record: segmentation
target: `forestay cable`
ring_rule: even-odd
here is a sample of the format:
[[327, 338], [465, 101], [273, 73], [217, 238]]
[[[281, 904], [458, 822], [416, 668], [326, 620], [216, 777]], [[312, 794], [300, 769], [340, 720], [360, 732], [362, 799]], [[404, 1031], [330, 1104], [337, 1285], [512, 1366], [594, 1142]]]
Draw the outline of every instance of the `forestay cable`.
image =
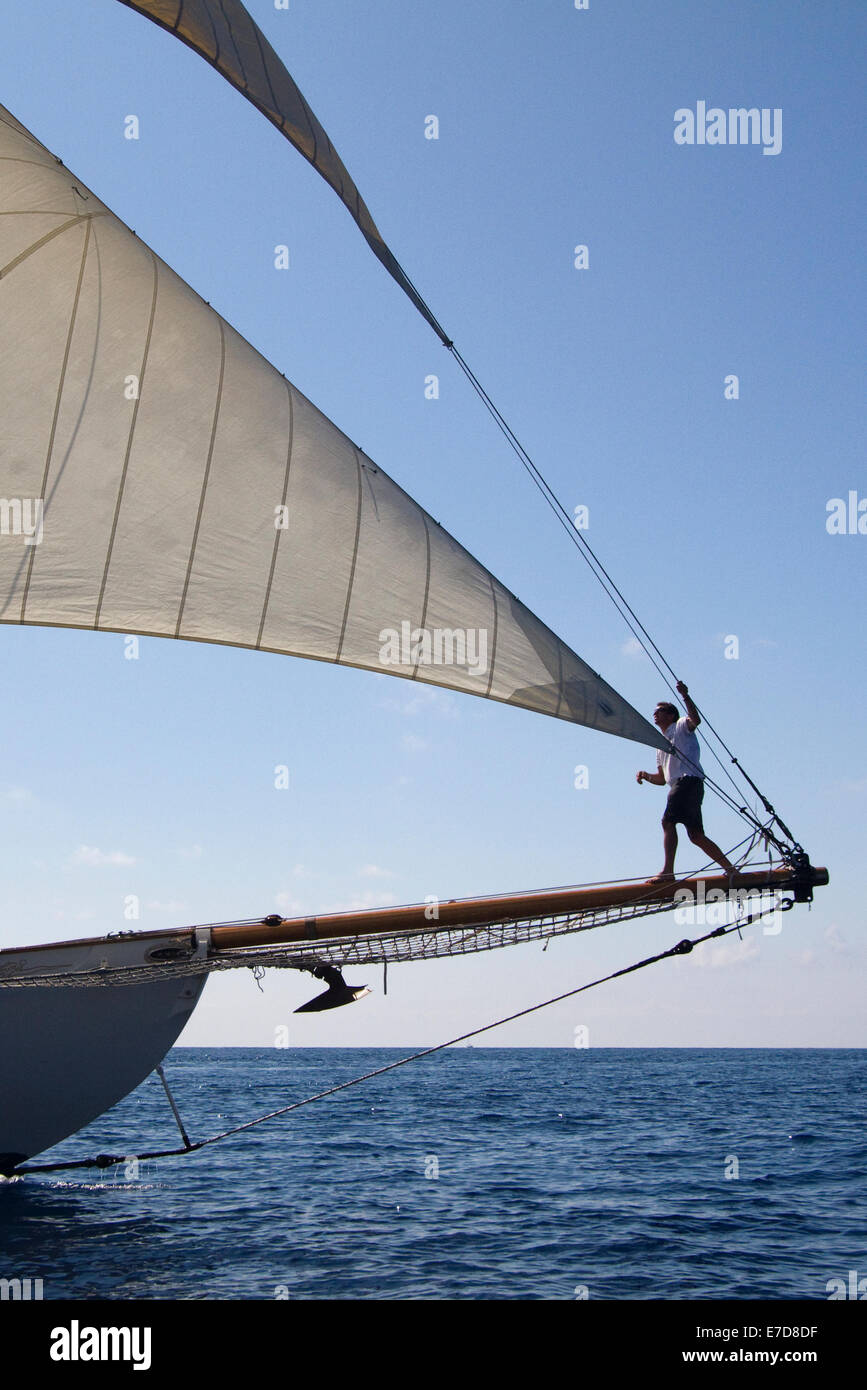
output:
[[[413, 298], [445, 347], [449, 351], [524, 468], [576, 548], [634, 636], [668, 689], [677, 697], [675, 671], [586, 539], [574, 524], [573, 519], [464, 357], [435, 316], [405, 270], [398, 262], [401, 274], [411, 288]], [[790, 840], [795, 839], [767, 800], [731, 752], [709, 719], [702, 714], [703, 722], [759, 797]], [[760, 824], [757, 816], [745, 806], [739, 804], [711, 778], [705, 776], [705, 781], [728, 806], [755, 828]], [[708, 740], [708, 750], [716, 760], [740, 798], [741, 789]], [[786, 855], [786, 848], [772, 836], [777, 847]]]

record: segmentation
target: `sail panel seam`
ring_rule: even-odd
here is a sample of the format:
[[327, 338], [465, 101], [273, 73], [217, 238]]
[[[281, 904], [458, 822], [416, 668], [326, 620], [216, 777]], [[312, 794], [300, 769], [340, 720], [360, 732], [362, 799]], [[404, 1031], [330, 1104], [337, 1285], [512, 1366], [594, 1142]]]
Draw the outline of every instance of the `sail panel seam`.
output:
[[219, 377], [212, 429], [196, 519], [180, 606], [174, 636], [179, 637], [190, 583], [206, 496], [218, 425], [223, 391], [226, 360], [226, 339], [223, 321], [217, 316], [220, 332], [221, 356]]
[[252, 26], [253, 32], [259, 51], [264, 76], [271, 94], [273, 115], [279, 116], [281, 124], [280, 129], [285, 130], [285, 117], [280, 110], [276, 93], [268, 65], [266, 52], [263, 43], [263, 35], [255, 21]]
[[493, 575], [486, 571], [491, 591], [493, 606], [493, 637], [490, 664], [490, 672], [485, 694], [486, 698], [490, 698], [490, 694], [493, 686], [496, 658], [498, 634], [498, 605], [496, 591], [496, 585]]
[[357, 504], [355, 537], [343, 617], [337, 651], [334, 660], [338, 664], [341, 660], [342, 652], [348, 620], [349, 609], [353, 590], [360, 538], [363, 493], [361, 476], [362, 468], [359, 452], [356, 448], [354, 451], [357, 474]]
[[[249, 90], [249, 82], [238, 42], [235, 36], [230, 19], [226, 12], [224, 0], [219, 0], [220, 10], [226, 25], [228, 36], [233, 46], [237, 62], [238, 70], [243, 81], [244, 95], [246, 96]], [[242, 8], [242, 13], [246, 15], [246, 11]]]
[[[431, 552], [430, 535], [427, 515], [422, 509], [421, 514], [425, 532], [426, 548], [426, 569], [425, 588], [423, 600], [420, 626], [423, 630], [426, 625], [430, 589], [431, 573]], [[421, 649], [413, 671], [411, 679], [416, 680], [421, 662]]]
[[105, 211], [93, 213], [75, 215], [60, 226], [53, 229], [20, 253], [0, 269], [0, 279], [7, 277], [12, 271], [54, 239], [67, 231], [84, 223], [90, 224], [96, 217], [106, 216]]
[[[81, 296], [92, 230], [92, 214], [82, 218], [77, 218], [75, 223], [85, 222], [85, 233], [75, 293], [71, 313], [49, 438], [40, 496], [45, 497], [61, 407], [72, 344]], [[31, 547], [21, 604], [21, 618], [24, 619], [35, 558], [36, 547]]]
[[[281, 536], [285, 528], [274, 527], [276, 532], [272, 552], [271, 562], [256, 643], [256, 649], [260, 648], [272, 589], [273, 579], [275, 573]], [[289, 410], [287, 455], [281, 506], [285, 508], [287, 503], [292, 455], [294, 440], [294, 410], [291, 383], [286, 382]]]
[[110, 536], [107, 549], [104, 568], [93, 626], [98, 629], [109, 573], [131, 455], [134, 437], [143, 390], [153, 331], [158, 292], [159, 261], [152, 251], [153, 287], [149, 318], [139, 375], [138, 390], [134, 403]]

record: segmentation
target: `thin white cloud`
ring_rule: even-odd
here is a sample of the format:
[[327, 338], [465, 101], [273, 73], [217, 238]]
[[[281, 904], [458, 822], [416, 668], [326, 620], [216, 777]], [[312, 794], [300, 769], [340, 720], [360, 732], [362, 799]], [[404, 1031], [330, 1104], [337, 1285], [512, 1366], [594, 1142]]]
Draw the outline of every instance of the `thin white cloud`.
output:
[[32, 791], [28, 788], [20, 786], [8, 785], [3, 790], [3, 798], [7, 801], [17, 804], [37, 804], [37, 799]]
[[392, 906], [400, 901], [394, 893], [377, 888], [373, 888], [348, 899], [344, 898], [335, 901], [321, 900], [314, 902], [299, 900], [287, 891], [277, 893], [274, 900], [278, 909], [288, 918], [318, 916]]
[[94, 847], [82, 845], [70, 857], [69, 862], [74, 865], [99, 866], [110, 865], [130, 866], [136, 863], [135, 858], [121, 851], [106, 852]]
[[389, 892], [385, 893], [372, 890], [354, 898], [348, 904], [344, 904], [341, 908], [327, 909], [331, 911], [355, 911], [367, 910], [380, 907], [386, 907], [396, 905], [399, 901], [396, 895]]
[[195, 844], [191, 846], [179, 848], [177, 852], [182, 858], [189, 859], [197, 859], [201, 857], [203, 853], [203, 847], [199, 844]]
[[852, 953], [851, 948], [846, 940], [843, 936], [839, 927], [835, 922], [827, 927], [823, 933], [823, 937], [828, 946], [833, 953], [839, 955], [849, 955]]
[[450, 692], [431, 686], [415, 685], [411, 695], [406, 698], [391, 697], [380, 702], [383, 708], [394, 710], [406, 717], [412, 717], [425, 713], [436, 714], [444, 718], [455, 719], [459, 717], [456, 702]]
[[745, 938], [735, 942], [712, 945], [710, 950], [702, 949], [691, 954], [689, 960], [694, 967], [716, 969], [741, 965], [756, 959], [760, 954], [759, 947], [754, 938]]
[[421, 752], [426, 750], [429, 746], [428, 741], [413, 734], [404, 734], [401, 738], [401, 744], [403, 748], [410, 752]]
[[370, 878], [390, 878], [394, 876], [393, 872], [373, 864], [369, 864], [362, 867], [360, 871], [362, 876]]
[[631, 658], [636, 658], [643, 655], [643, 649], [636, 637], [632, 636], [623, 643], [620, 649], [622, 655]]
[[277, 892], [274, 900], [276, 905], [285, 916], [290, 918], [305, 915], [306, 910], [304, 904], [287, 891]]

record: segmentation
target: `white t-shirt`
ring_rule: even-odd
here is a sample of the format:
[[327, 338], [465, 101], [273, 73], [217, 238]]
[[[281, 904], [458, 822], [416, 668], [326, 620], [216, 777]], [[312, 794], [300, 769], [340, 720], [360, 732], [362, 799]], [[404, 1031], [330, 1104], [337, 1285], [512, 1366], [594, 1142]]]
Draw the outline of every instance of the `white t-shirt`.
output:
[[665, 782], [671, 785], [683, 776], [701, 777], [705, 776], [699, 760], [700, 751], [699, 742], [695, 732], [690, 729], [687, 717], [682, 717], [664, 731], [664, 736], [674, 744], [674, 752], [667, 753], [657, 750], [657, 769], [663, 772]]

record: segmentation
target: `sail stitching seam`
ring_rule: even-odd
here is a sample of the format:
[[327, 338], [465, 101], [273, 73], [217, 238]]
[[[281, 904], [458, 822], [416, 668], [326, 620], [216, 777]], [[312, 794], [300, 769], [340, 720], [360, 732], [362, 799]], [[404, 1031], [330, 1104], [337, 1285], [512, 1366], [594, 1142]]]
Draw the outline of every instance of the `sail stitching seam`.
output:
[[155, 318], [158, 290], [158, 277], [159, 269], [157, 257], [151, 252], [153, 271], [153, 291], [148, 325], [139, 374], [138, 389], [134, 403], [110, 536], [107, 549], [104, 568], [93, 626], [98, 629], [108, 577], [129, 466], [150, 349]]
[[[277, 527], [272, 552], [271, 562], [256, 643], [257, 650], [261, 644], [277, 561], [280, 541], [284, 529]], [[292, 454], [294, 442], [294, 411], [291, 384], [286, 382], [289, 410], [289, 418], [287, 455], [281, 506], [285, 508], [287, 503]]]
[[[426, 570], [425, 585], [420, 626], [423, 630], [426, 625], [430, 589], [431, 571], [431, 547], [427, 514], [422, 510], [421, 514], [425, 532], [426, 548]], [[416, 680], [421, 662], [421, 648], [419, 648], [419, 655], [413, 671], [411, 679]]]
[[0, 269], [0, 278], [6, 278], [13, 270], [55, 238], [85, 222], [89, 224], [97, 217], [107, 216], [106, 211], [84, 214], [77, 214], [59, 227], [53, 229], [31, 245], [8, 263]]
[[493, 576], [488, 572], [488, 577], [493, 605], [493, 635], [490, 662], [490, 671], [485, 696], [489, 698], [493, 685], [496, 660], [498, 633], [498, 606], [495, 582]]
[[357, 509], [355, 537], [343, 618], [337, 651], [334, 661], [340, 663], [354, 583], [360, 536], [363, 492], [361, 475], [362, 467], [359, 452], [354, 449], [357, 473]]
[[276, 93], [268, 65], [266, 52], [262, 42], [263, 36], [257, 24], [253, 22], [252, 28], [259, 51], [263, 72], [271, 94], [273, 110], [272, 123], [274, 116], [279, 116], [281, 132], [285, 131], [286, 121], [285, 117], [280, 110]]
[[222, 400], [226, 358], [226, 348], [225, 329], [222, 321], [217, 315], [220, 331], [221, 357], [219, 379], [209, 447], [188, 563], [175, 632], [175, 638], [179, 637], [194, 561], [207, 490], [217, 431]]
[[[45, 497], [65, 384], [66, 376], [78, 312], [91, 236], [93, 214], [82, 218], [75, 218], [76, 223], [85, 222], [85, 234], [80, 263], [77, 283], [71, 313], [48, 444], [40, 496]], [[31, 547], [21, 604], [21, 618], [23, 619], [29, 595], [29, 590], [35, 558], [35, 547]], [[57, 229], [56, 234], [65, 228]]]
[[[221, 13], [225, 22], [229, 38], [233, 46], [237, 62], [238, 69], [241, 75], [245, 96], [248, 94], [249, 84], [238, 42], [235, 36], [231, 22], [225, 8], [224, 0], [219, 0]], [[247, 12], [242, 8], [242, 14]]]

